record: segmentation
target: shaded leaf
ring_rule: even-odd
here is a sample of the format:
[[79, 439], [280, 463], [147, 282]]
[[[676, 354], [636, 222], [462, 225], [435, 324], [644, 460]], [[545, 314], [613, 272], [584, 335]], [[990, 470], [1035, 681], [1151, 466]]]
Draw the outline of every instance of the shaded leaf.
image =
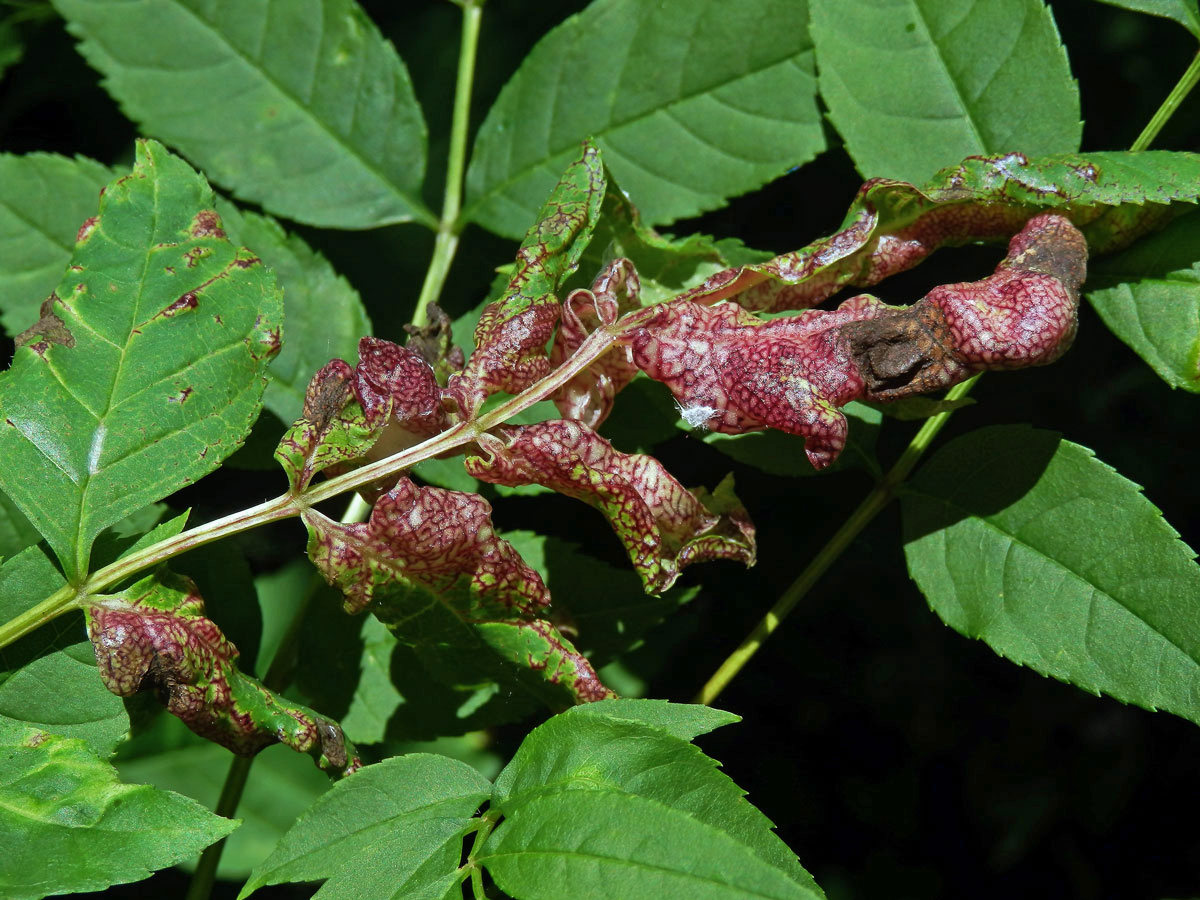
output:
[[20, 740], [0, 739], [0, 844], [6, 848], [5, 864], [0, 871], [0, 893], [10, 900], [35, 900], [49, 894], [90, 891], [138, 880], [194, 854], [235, 829], [237, 822], [219, 818], [190, 799], [145, 786], [121, 785], [113, 768], [96, 757], [84, 742], [30, 729]]
[[370, 333], [371, 325], [358, 294], [321, 254], [314, 251], [297, 235], [287, 233], [271, 218], [237, 210], [233, 204], [218, 200], [217, 209], [231, 240], [249, 248], [272, 270], [283, 293], [285, 337], [280, 353], [271, 363], [268, 373], [269, 380], [263, 399], [264, 405], [286, 423], [294, 421], [301, 413], [306, 387], [312, 374], [332, 358], [349, 356], [355, 351], [359, 338]]
[[498, 438], [480, 442], [490, 458], [467, 457], [466, 470], [480, 480], [502, 484], [539, 483], [593, 506], [604, 514], [624, 546], [648, 593], [669, 589], [683, 568], [692, 563], [712, 559], [734, 559], [753, 566], [755, 558], [754, 528], [744, 508], [734, 495], [729, 478], [711, 494], [704, 489], [686, 490], [653, 456], [622, 454], [581, 422], [558, 420], [535, 425], [497, 428]]
[[836, 459], [847, 442], [848, 424], [840, 408], [853, 399], [893, 400], [950, 386], [978, 371], [1048, 364], [1063, 355], [1075, 336], [1079, 288], [1086, 269], [1086, 247], [1082, 235], [1063, 217], [1047, 213], [1031, 219], [1010, 243], [1009, 252], [992, 276], [977, 282], [938, 286], [910, 308], [891, 307], [866, 294], [850, 298], [834, 310], [814, 310], [765, 321], [735, 304], [704, 305], [684, 299], [664, 304], [632, 334], [633, 361], [647, 374], [669, 386], [680, 405], [682, 417], [692, 426], [732, 434], [769, 427], [805, 437], [805, 453], [815, 469], [825, 468]]
[[480, 128], [467, 177], [466, 218], [507, 237], [519, 237], [581, 138], [594, 134], [610, 165], [651, 223], [669, 222], [719, 207], [730, 197], [752, 190], [809, 160], [824, 149], [805, 3], [753, 0], [731, 4], [699, 4], [685, 0], [648, 4], [632, 0], [603, 0], [561, 23], [538, 43], [503, 90]]
[[[265, 748], [258, 756], [236, 811], [242, 825], [226, 839], [217, 875], [222, 879], [243, 879], [270, 854], [282, 836], [311, 804], [331, 787], [329, 779], [302, 756], [280, 746]], [[229, 751], [193, 735], [177, 718], [163, 715], [148, 730], [122, 745], [114, 765], [126, 783], [142, 783], [189, 797], [208, 809], [216, 806], [232, 760]], [[187, 858], [180, 867], [193, 868], [195, 860]]]
[[1051, 14], [1042, 0], [1009, 0], [964, 4], [950, 0], [882, 0], [869, 4], [847, 4], [831, 0], [811, 0], [811, 29], [817, 49], [821, 94], [832, 120], [863, 177], [883, 176], [920, 182], [942, 167], [968, 156], [1020, 150], [1032, 156], [1075, 151], [1080, 146], [1081, 126], [1078, 90]]
[[877, 178], [862, 185], [839, 231], [801, 249], [764, 262], [745, 264], [721, 271], [681, 297], [711, 303], [730, 296], [747, 309], [772, 312], [813, 307], [845, 286], [867, 287], [918, 264], [938, 248], [974, 242], [1009, 240], [1035, 215], [1057, 209], [1083, 231], [1092, 254], [1117, 250], [1186, 210], [1200, 198], [1200, 154], [1146, 151], [1054, 156], [1031, 160], [1019, 153], [993, 157], [972, 157], [939, 173], [928, 185], [919, 189], [905, 182]]
[[1099, 0], [1107, 4], [1130, 10], [1171, 19], [1179, 23], [1195, 36], [1200, 39], [1200, 9], [1198, 9], [1196, 0]]
[[101, 201], [99, 217], [85, 226], [68, 271], [37, 325], [21, 335], [12, 368], [0, 377], [0, 486], [52, 545], [70, 577], [87, 572], [92, 541], [102, 528], [210, 472], [240, 444], [258, 413], [267, 360], [279, 349], [279, 298], [271, 276], [256, 258], [229, 244], [211, 207], [212, 195], [204, 179], [153, 142], [141, 142], [133, 173], [110, 184]]
[[0, 320], [7, 334], [14, 336], [32, 325], [39, 318], [38, 307], [58, 285], [72, 253], [80, 227], [88, 217], [95, 215], [101, 190], [115, 175], [109, 168], [84, 157], [69, 158], [50, 154], [33, 153], [22, 156], [0, 154]]
[[1095, 458], [1090, 450], [1063, 440], [1055, 433], [1018, 426], [999, 426], [977, 430], [944, 446], [907, 485], [903, 497], [905, 546], [910, 572], [939, 616], [962, 634], [984, 640], [1001, 656], [1087, 690], [1200, 722], [1200, 569], [1188, 548], [1135, 485]]
[[551, 371], [545, 350], [561, 311], [556, 291], [574, 270], [595, 226], [606, 188], [600, 153], [594, 145], [585, 141], [582, 154], [568, 166], [525, 236], [517, 255], [517, 268], [502, 296], [485, 307], [474, 329], [473, 348], [462, 373], [451, 378], [448, 391], [456, 397], [462, 416], [472, 417], [486, 398], [498, 391], [517, 394]]
[[249, 756], [271, 743], [282, 742], [296, 751], [310, 753], [321, 767], [334, 773], [349, 774], [361, 765], [337, 724], [299, 705], [288, 704], [237, 669], [238, 650], [204, 614], [204, 603], [190, 579], [167, 574], [150, 575], [119, 594], [90, 597], [84, 612], [103, 683], [116, 695], [126, 697], [152, 687], [168, 710], [199, 735], [219, 743], [239, 754]]
[[363, 769], [353, 778], [338, 783], [299, 818], [266, 861], [257, 867], [238, 897], [245, 897], [261, 886], [283, 882], [331, 879], [321, 897], [388, 898], [413, 896], [430, 882], [457, 876], [464, 834], [470, 829], [474, 811], [490, 795], [491, 784], [466, 763], [426, 753], [391, 758]]
[[4, 494], [0, 492], [0, 560], [14, 556], [22, 550], [37, 543], [42, 538], [38, 532], [21, 512]]
[[430, 225], [434, 220], [419, 198], [425, 168], [426, 128], [406, 69], [393, 48], [353, 0], [326, 0], [316, 8], [271, 0], [138, 0], [53, 0], [90, 64], [105, 74], [104, 85], [131, 118], [151, 134], [178, 148], [218, 183], [275, 214], [324, 227], [363, 228], [416, 219]]
[[491, 506], [480, 496], [417, 486], [403, 477], [394, 488], [376, 502], [368, 523], [336, 523], [310, 508], [301, 515], [309, 531], [309, 555], [330, 584], [344, 592], [347, 612], [370, 609], [406, 644], [435, 651], [447, 646], [463, 652], [464, 675], [472, 671], [516, 682], [555, 706], [607, 697], [610, 692], [599, 682], [590, 664], [544, 616], [550, 597], [540, 578], [494, 530], [490, 520]]
[[[100, 757], [107, 757], [129, 728], [129, 719], [121, 701], [106, 690], [100, 680], [91, 646], [86, 640], [81, 616], [77, 613], [60, 617], [0, 651], [0, 741], [18, 741], [31, 728], [85, 741]], [[0, 622], [8, 622], [65, 584], [61, 575], [41, 549], [32, 546], [0, 566]]]
[[675, 900], [802, 900], [815, 900], [824, 896], [814, 884], [799, 884], [719, 828], [696, 820], [686, 813], [636, 794], [599, 790], [566, 790], [539, 796], [518, 808], [498, 826], [476, 858], [503, 890], [524, 900], [557, 900], [564, 896], [586, 900], [607, 900], [614, 897], [651, 897]]
[[1089, 286], [1100, 288], [1087, 293], [1088, 299], [1110, 330], [1133, 349], [1169, 384], [1193, 392], [1200, 392], [1200, 214], [1192, 213], [1175, 221], [1163, 232], [1141, 241], [1134, 247], [1093, 267], [1089, 275]]

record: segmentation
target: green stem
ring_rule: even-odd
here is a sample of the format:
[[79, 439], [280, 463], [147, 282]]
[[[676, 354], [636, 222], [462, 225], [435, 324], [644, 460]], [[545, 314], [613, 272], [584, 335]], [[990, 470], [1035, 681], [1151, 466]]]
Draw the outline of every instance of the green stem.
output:
[[483, 0], [461, 0], [463, 15], [460, 49], [442, 211], [438, 225], [434, 249], [413, 317], [414, 324], [421, 325], [428, 322], [428, 306], [437, 300], [440, 295], [458, 246], [460, 226], [457, 220], [460, 212], [472, 89], [482, 13]]
[[1138, 151], [1147, 149], [1187, 96], [1200, 80], [1200, 53], [1199, 51], [1173, 89], [1154, 114], [1141, 133], [1131, 146], [1131, 150]]
[[[215, 810], [216, 815], [226, 818], [234, 818], [249, 774], [254, 757], [234, 756]], [[223, 838], [204, 850], [190, 881], [185, 900], [206, 900], [210, 897], [221, 855], [227, 838]]]
[[467, 868], [469, 869], [473, 900], [487, 900], [482, 878], [482, 868], [475, 859], [477, 855], [496, 826], [500, 818], [500, 814], [491, 810], [480, 818], [480, 825], [476, 831], [468, 857]]
[[[262, 682], [271, 691], [282, 691], [290, 682], [304, 618], [315, 594], [324, 581], [315, 571], [300, 601], [293, 611], [286, 631], [276, 650]], [[226, 818], [233, 818], [236, 814], [254, 757], [235, 756], [231, 761], [215, 813]], [[190, 882], [186, 900], [208, 900], [225, 843], [223, 839], [203, 850]], [[362, 521], [369, 511], [369, 505], [355, 494], [342, 518], [342, 523]]]
[[[926, 420], [894, 465], [782, 595], [751, 632], [720, 666], [696, 696], [695, 702], [710, 706], [740, 671], [820, 578], [850, 545], [858, 535], [893, 498], [896, 490], [905, 480], [953, 413], [948, 410], [936, 414]], [[980, 376], [976, 375], [949, 390], [945, 399], [956, 400], [965, 396]]]

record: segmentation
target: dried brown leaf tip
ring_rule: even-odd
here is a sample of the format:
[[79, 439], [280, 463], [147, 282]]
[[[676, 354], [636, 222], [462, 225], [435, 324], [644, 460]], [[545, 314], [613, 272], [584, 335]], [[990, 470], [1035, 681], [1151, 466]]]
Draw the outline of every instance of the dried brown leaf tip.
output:
[[512, 679], [515, 671], [534, 672], [544, 698], [556, 707], [610, 696], [587, 660], [546, 618], [551, 597], [537, 572], [530, 568], [511, 545], [495, 533], [488, 501], [477, 495], [415, 485], [402, 477], [395, 487], [376, 502], [367, 523], [338, 524], [311, 510], [303, 515], [310, 532], [309, 555], [330, 584], [342, 591], [347, 612], [371, 611], [391, 628], [400, 640], [415, 647], [446, 644], [479, 648], [478, 664], [482, 672]]
[[94, 598], [85, 610], [89, 636], [95, 651], [100, 675], [108, 689], [124, 698], [146, 689], [154, 690], [162, 703], [196, 733], [241, 755], [250, 756], [276, 741], [314, 756], [321, 767], [337, 774], [349, 774], [361, 765], [338, 725], [304, 707], [286, 702], [237, 669], [238, 650], [204, 613], [204, 602], [189, 579], [164, 573], [145, 578], [119, 594]]
[[684, 299], [667, 304], [630, 338], [635, 362], [644, 372], [669, 385], [690, 423], [733, 434], [769, 427], [804, 436], [807, 458], [818, 469], [829, 465], [844, 448], [848, 425], [839, 408], [854, 399], [892, 400], [951, 385], [980, 370], [1042, 365], [1059, 358], [1074, 338], [1079, 291], [1086, 269], [1086, 243], [1077, 229], [1063, 216], [1044, 214], [1032, 218], [1010, 243], [1008, 255], [991, 276], [978, 282], [939, 286], [911, 308], [890, 307], [867, 294], [852, 298], [833, 311], [811, 311], [767, 322], [729, 303], [709, 307]]
[[686, 565], [704, 560], [733, 559], [751, 566], [755, 559], [754, 526], [727, 483], [712, 494], [685, 489], [653, 456], [621, 453], [580, 421], [561, 420], [496, 430], [499, 437], [480, 442], [492, 458], [468, 457], [466, 470], [480, 480], [507, 485], [540, 484], [594, 506], [604, 514], [624, 546], [647, 591], [659, 592], [670, 588]]

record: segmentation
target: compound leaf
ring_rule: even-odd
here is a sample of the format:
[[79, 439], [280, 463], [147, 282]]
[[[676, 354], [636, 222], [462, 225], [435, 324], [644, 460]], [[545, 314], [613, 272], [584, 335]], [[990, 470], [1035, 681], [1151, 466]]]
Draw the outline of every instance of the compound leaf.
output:
[[212, 195], [205, 180], [154, 142], [141, 142], [133, 173], [110, 184], [101, 200], [99, 216], [85, 224], [60, 287], [43, 306], [43, 318], [20, 337], [12, 368], [0, 378], [0, 486], [52, 545], [70, 579], [87, 572], [91, 543], [103, 527], [205, 475], [238, 447], [259, 412], [266, 364], [280, 347], [280, 299], [272, 277], [258, 258], [230, 244], [212, 207]]
[[944, 446], [906, 487], [902, 502], [909, 571], [940, 618], [966, 636], [982, 639], [1000, 655], [1049, 676], [1153, 710], [1161, 708], [1200, 724], [1200, 571], [1193, 554], [1135, 485], [1094, 457], [1091, 451], [1049, 432], [1022, 426], [998, 426], [977, 430]]
[[1032, 156], [1078, 150], [1081, 128], [1078, 90], [1051, 14], [1042, 0], [887, 0], [850, 4], [834, 0], [811, 0], [812, 28], [820, 72], [820, 89], [833, 121], [863, 177], [882, 176], [920, 182], [944, 166], [971, 155], [1020, 151]]
[[130, 117], [151, 134], [178, 148], [217, 182], [275, 214], [324, 227], [363, 228], [413, 220], [434, 222], [418, 196], [425, 168], [426, 128], [407, 71], [395, 50], [353, 0], [327, 0], [316, 5], [270, 0], [58, 0], [54, 4], [81, 42], [80, 51], [105, 77], [104, 85]]
[[513, 239], [523, 233], [581, 139], [593, 134], [611, 167], [651, 223], [669, 222], [719, 207], [731, 197], [756, 188], [814, 157], [824, 146], [804, 3], [767, 0], [706, 4], [680, 0], [650, 4], [632, 0], [600, 0], [553, 29], [538, 43], [501, 93], [480, 129], [467, 177], [468, 205], [463, 217]]
[[98, 758], [84, 742], [30, 729], [17, 742], [6, 736], [0, 742], [0, 845], [5, 846], [5, 863], [0, 872], [0, 894], [11, 900], [35, 900], [50, 894], [101, 890], [111, 885], [140, 880], [155, 871], [197, 854], [201, 849], [233, 831], [238, 822], [217, 817], [191, 799], [142, 785], [119, 784], [116, 771]]

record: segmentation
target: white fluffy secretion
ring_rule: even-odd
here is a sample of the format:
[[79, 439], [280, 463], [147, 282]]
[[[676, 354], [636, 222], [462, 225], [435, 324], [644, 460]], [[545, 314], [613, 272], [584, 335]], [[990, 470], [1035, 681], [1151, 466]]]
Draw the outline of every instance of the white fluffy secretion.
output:
[[707, 423], [719, 412], [716, 408], [702, 405], [684, 406], [676, 401], [676, 407], [681, 417], [691, 428], [707, 430]]

